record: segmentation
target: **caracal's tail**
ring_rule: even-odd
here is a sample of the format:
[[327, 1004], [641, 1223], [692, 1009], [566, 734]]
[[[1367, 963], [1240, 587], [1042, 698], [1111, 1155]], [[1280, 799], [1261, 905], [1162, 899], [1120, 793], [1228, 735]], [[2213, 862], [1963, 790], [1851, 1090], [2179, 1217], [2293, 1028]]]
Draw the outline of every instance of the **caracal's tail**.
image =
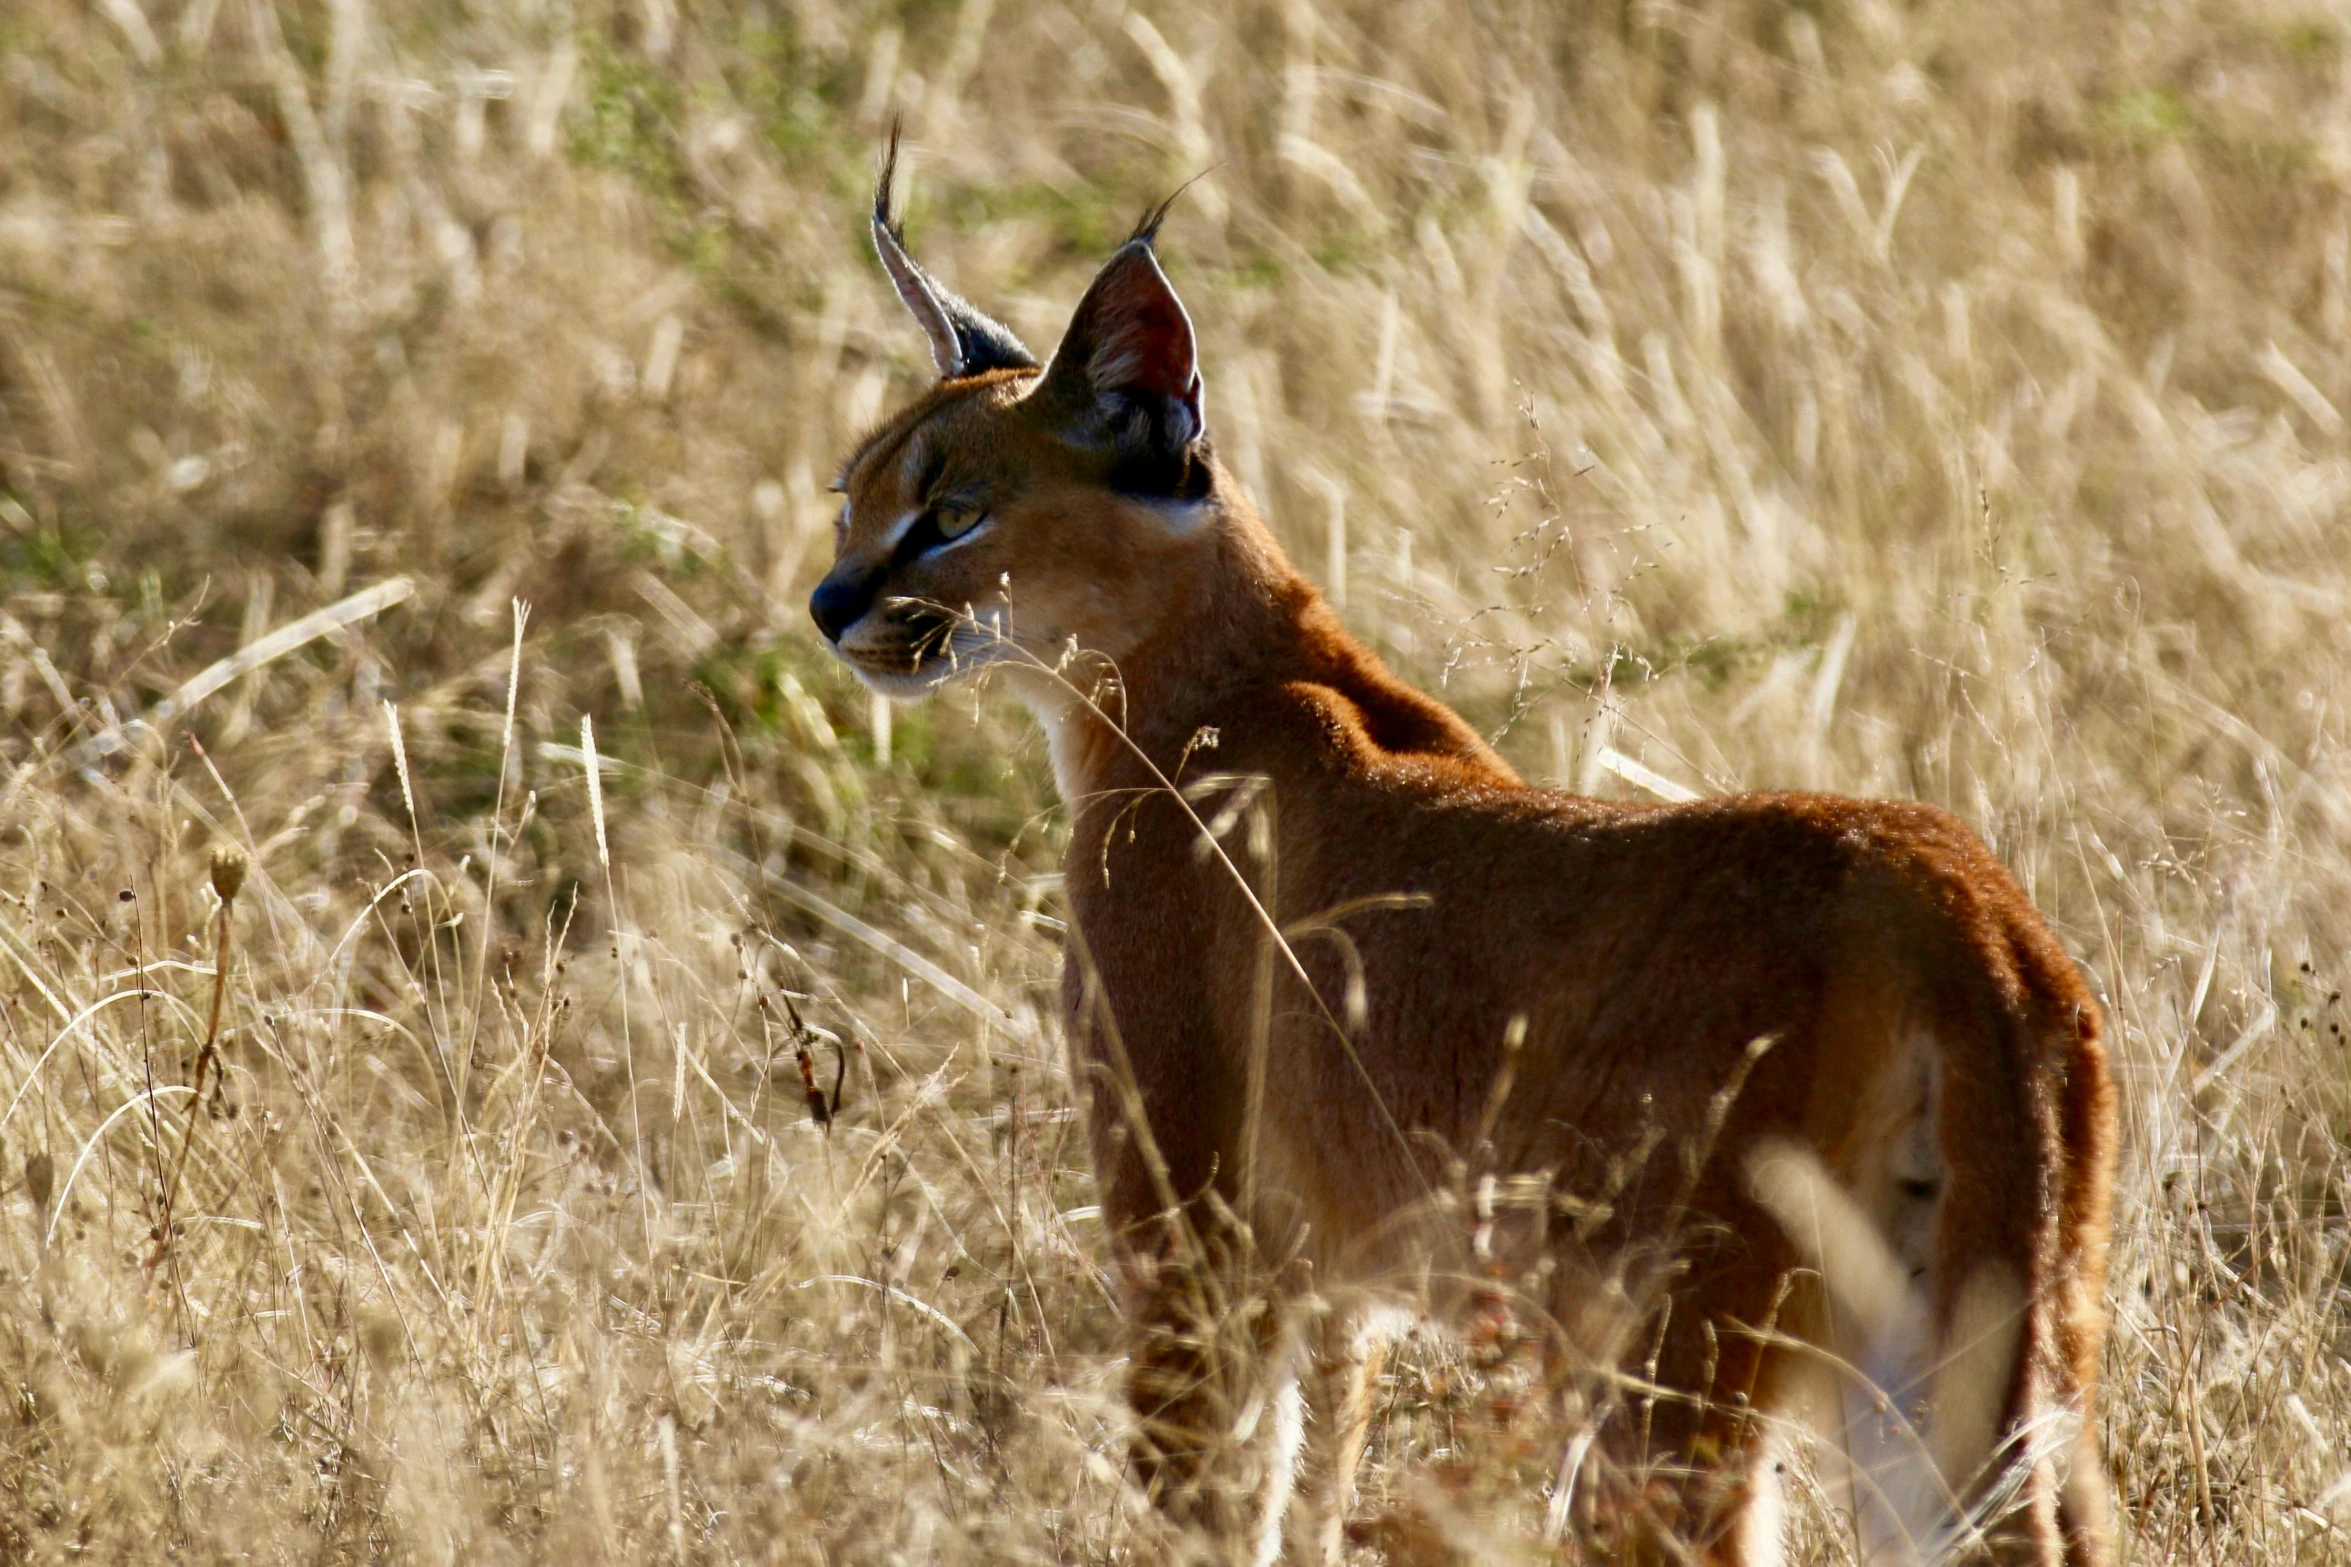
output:
[[1934, 1137], [1921, 1153], [1904, 1154], [1899, 1119], [1872, 1168], [1840, 1180], [1811, 1150], [1789, 1141], [1761, 1145], [1748, 1160], [1749, 1187], [1821, 1276], [1828, 1302], [1822, 1373], [1836, 1388], [1811, 1411], [1845, 1473], [1856, 1555], [1871, 1566], [1985, 1560], [2105, 1567], [2112, 1553], [2105, 1475], [2095, 1425], [2094, 1389], [2105, 1324], [2103, 1296], [2115, 1115], [2094, 1011], [2088, 1010], [1994, 1058], [2025, 1076], [2044, 1073], [2034, 1092], [1996, 1072], [1951, 1073], [1947, 1053], [1928, 1054], [1916, 1109]]

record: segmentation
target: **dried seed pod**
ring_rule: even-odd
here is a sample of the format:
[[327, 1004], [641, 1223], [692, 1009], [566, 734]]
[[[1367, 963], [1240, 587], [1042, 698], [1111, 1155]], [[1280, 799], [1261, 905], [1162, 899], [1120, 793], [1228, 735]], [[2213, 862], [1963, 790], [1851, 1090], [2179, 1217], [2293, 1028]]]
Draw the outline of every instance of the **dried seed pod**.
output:
[[50, 1155], [44, 1151], [31, 1154], [26, 1159], [24, 1169], [25, 1186], [39, 1212], [47, 1214], [54, 1185], [54, 1163]]
[[242, 849], [232, 844], [220, 844], [213, 848], [210, 860], [210, 878], [213, 888], [224, 904], [233, 901], [241, 891], [250, 867], [249, 857]]

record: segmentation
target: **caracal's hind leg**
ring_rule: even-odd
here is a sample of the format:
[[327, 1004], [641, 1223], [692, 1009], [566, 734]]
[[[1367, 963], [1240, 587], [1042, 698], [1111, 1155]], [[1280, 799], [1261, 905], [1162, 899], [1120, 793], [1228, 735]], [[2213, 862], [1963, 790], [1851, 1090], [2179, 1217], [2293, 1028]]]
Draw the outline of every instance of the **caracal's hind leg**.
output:
[[1724, 1567], [1775, 1567], [1780, 1560], [1778, 1413], [1791, 1388], [1791, 1354], [1781, 1344], [1802, 1326], [1795, 1318], [1804, 1301], [1768, 1231], [1747, 1227], [1757, 1244], [1732, 1243], [1732, 1254], [1700, 1259], [1646, 1330], [1627, 1368], [1637, 1381], [1599, 1432], [1605, 1460], [1595, 1495], [1596, 1523], [1611, 1560], [1645, 1563], [1703, 1562]]
[[2114, 1560], [2111, 1481], [2105, 1466], [2096, 1391], [2108, 1320], [2106, 1294], [2117, 1114], [2113, 1083], [2095, 1013], [2078, 1011], [2068, 1020], [2069, 1060], [2061, 1113], [2067, 1165], [2062, 1219], [2069, 1263], [2058, 1292], [2057, 1344], [2060, 1386], [2077, 1427], [2059, 1500], [2059, 1520], [2067, 1567], [2108, 1567]]
[[1296, 1365], [1304, 1425], [1297, 1455], [1295, 1485], [1285, 1523], [1285, 1560], [1297, 1567], [1335, 1567], [1343, 1558], [1346, 1520], [1352, 1504], [1357, 1473], [1375, 1408], [1378, 1376], [1386, 1355], [1385, 1340], [1371, 1335], [1362, 1313], [1337, 1307], [1319, 1312], [1303, 1326]]
[[2114, 1556], [2111, 1494], [2094, 1403], [2078, 1379], [2070, 1378], [2069, 1399], [2082, 1424], [2071, 1445], [2070, 1460], [2058, 1497], [2058, 1515], [2066, 1567], [2110, 1567]]

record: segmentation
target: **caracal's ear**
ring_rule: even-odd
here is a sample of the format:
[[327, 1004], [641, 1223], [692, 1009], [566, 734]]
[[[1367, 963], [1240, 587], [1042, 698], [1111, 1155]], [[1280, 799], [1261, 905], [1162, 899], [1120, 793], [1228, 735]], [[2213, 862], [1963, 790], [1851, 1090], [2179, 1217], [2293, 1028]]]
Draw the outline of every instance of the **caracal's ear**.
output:
[[1037, 394], [1062, 419], [1065, 436], [1077, 442], [1115, 447], [1143, 473], [1160, 475], [1164, 482], [1180, 483], [1194, 466], [1187, 460], [1206, 431], [1194, 332], [1186, 310], [1155, 259], [1154, 239], [1168, 208], [1164, 204], [1147, 218], [1102, 268], [1080, 302]]
[[894, 122], [887, 153], [876, 183], [871, 228], [877, 252], [899, 295], [928, 336], [936, 364], [943, 379], [965, 377], [996, 369], [1035, 369], [1039, 362], [1012, 332], [930, 278], [904, 247], [902, 225], [891, 220], [891, 196], [901, 128]]

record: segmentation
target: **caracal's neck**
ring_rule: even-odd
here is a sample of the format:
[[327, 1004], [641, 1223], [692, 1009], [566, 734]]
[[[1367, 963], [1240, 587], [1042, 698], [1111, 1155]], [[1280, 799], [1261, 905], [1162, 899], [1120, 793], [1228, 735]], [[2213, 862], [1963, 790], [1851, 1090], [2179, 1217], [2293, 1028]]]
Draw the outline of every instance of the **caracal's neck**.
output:
[[[1325, 754], [1291, 758], [1299, 764], [1371, 769], [1385, 762], [1427, 761], [1464, 784], [1514, 788], [1520, 782], [1507, 763], [1451, 709], [1395, 677], [1375, 653], [1351, 635], [1312, 583], [1294, 567], [1230, 475], [1219, 468], [1212, 497], [1214, 515], [1153, 585], [1155, 602], [1138, 638], [1116, 658], [1117, 681], [1089, 703], [1075, 693], [1089, 684], [1081, 666], [1071, 665], [1066, 679], [1020, 678], [1014, 686], [1046, 730], [1058, 790], [1072, 808], [1108, 789], [1134, 787], [1144, 758], [1171, 779], [1203, 729], [1225, 729], [1235, 712], [1263, 713], [1268, 692], [1324, 708], [1335, 722], [1318, 727]], [[1218, 767], [1211, 754], [1188, 770]]]

